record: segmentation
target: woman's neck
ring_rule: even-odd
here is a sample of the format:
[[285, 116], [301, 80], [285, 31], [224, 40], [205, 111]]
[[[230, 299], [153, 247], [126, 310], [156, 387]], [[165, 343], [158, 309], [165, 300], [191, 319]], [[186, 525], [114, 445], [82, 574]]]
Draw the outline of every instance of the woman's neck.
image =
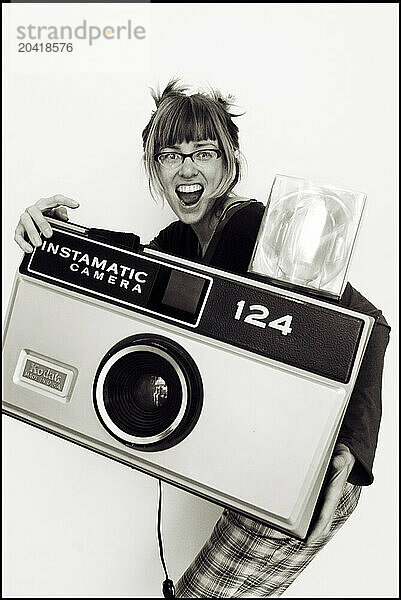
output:
[[195, 223], [191, 225], [198, 239], [202, 252], [202, 256], [204, 255], [207, 247], [213, 235], [219, 221], [219, 219], [214, 211], [208, 220], [203, 219], [200, 223]]

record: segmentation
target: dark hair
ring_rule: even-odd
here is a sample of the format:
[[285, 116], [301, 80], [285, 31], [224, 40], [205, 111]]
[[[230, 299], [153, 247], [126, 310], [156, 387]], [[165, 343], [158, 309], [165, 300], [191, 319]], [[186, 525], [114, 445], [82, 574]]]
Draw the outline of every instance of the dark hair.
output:
[[221, 197], [228, 193], [240, 179], [241, 169], [238, 136], [238, 126], [232, 121], [233, 117], [242, 116], [233, 114], [228, 111], [233, 104], [233, 97], [224, 98], [218, 90], [210, 88], [209, 92], [200, 92], [190, 95], [186, 94], [188, 87], [181, 84], [175, 79], [169, 82], [161, 94], [151, 90], [152, 96], [156, 104], [156, 108], [142, 134], [143, 142], [145, 167], [149, 180], [149, 185], [152, 196], [156, 198], [163, 195], [163, 190], [158, 174], [158, 166], [154, 160], [154, 155], [162, 149], [186, 142], [207, 139], [216, 140], [223, 154], [224, 165], [227, 176], [218, 188], [216, 196]]

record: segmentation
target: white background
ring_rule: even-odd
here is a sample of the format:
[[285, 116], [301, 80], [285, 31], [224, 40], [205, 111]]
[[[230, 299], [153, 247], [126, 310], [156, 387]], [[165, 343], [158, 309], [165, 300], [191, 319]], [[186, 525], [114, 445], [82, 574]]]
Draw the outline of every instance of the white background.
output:
[[[174, 75], [195, 86], [209, 83], [237, 97], [239, 108], [240, 145], [249, 165], [238, 192], [265, 202], [276, 172], [366, 192], [369, 198], [349, 275], [350, 282], [383, 312], [393, 329], [386, 357], [383, 394], [383, 417], [374, 469], [375, 483], [363, 491], [359, 506], [346, 525], [285, 593], [285, 597], [396, 597], [398, 592], [397, 571], [397, 375], [397, 192], [396, 188], [398, 80], [396, 74], [398, 7], [394, 4], [196, 4], [3, 5], [6, 21], [4, 88], [3, 291], [6, 302], [21, 254], [12, 237], [20, 213], [39, 198], [62, 192], [82, 203], [70, 219], [81, 224], [137, 232], [145, 243], [174, 217], [167, 207], [162, 210], [150, 198], [141, 161], [141, 133], [154, 107], [148, 87], [163, 86]], [[4, 597], [103, 597], [160, 597], [163, 574], [159, 560], [156, 533], [157, 481], [22, 423], [3, 417]], [[147, 41], [101, 41], [90, 48], [82, 42], [76, 45], [73, 64], [66, 55], [50, 58], [43, 55], [16, 56], [15, 24], [79, 24], [85, 19], [112, 25], [123, 24], [129, 18], [147, 28]], [[170, 576], [176, 580], [203, 544], [222, 510], [217, 506], [165, 485], [163, 519], [165, 550]]]

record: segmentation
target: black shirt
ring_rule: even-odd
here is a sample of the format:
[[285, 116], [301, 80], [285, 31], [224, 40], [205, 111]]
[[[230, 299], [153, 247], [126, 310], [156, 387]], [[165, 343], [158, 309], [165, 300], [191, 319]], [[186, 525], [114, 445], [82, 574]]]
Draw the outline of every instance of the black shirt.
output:
[[[357, 485], [370, 485], [373, 481], [372, 468], [376, 449], [381, 416], [382, 376], [384, 356], [389, 339], [390, 328], [381, 312], [348, 283], [338, 305], [375, 317], [375, 322], [360, 369], [337, 440], [348, 446], [356, 460], [348, 481]], [[159, 233], [148, 246], [187, 259], [200, 262], [235, 273], [246, 275], [265, 208], [264, 204], [254, 201], [249, 201], [230, 207], [224, 212], [203, 258], [197, 236], [191, 227], [179, 221], [173, 222]]]

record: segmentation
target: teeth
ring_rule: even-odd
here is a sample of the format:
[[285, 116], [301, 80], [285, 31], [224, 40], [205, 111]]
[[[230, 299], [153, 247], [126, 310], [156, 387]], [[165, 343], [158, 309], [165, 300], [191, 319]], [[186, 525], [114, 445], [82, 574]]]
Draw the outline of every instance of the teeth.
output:
[[177, 187], [177, 190], [181, 192], [187, 193], [191, 193], [195, 192], [200, 191], [202, 190], [202, 186], [199, 184], [194, 184], [190, 185], [181, 185]]

